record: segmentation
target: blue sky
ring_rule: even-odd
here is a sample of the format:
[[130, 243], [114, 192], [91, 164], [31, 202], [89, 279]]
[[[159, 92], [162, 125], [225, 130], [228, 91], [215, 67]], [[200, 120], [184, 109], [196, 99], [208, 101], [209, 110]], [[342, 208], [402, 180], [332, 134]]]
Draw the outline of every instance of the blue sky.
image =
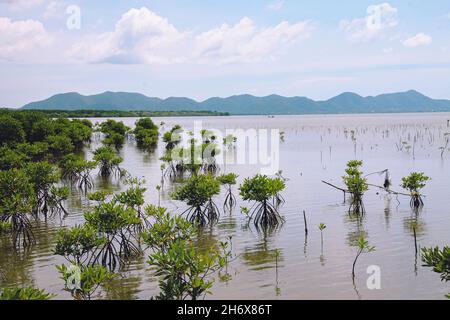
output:
[[275, 93], [287, 96], [306, 96], [316, 99], [325, 99], [345, 91], [368, 95], [415, 89], [435, 98], [450, 98], [450, 2], [446, 0], [421, 1], [417, 0], [381, 1], [346, 0], [342, 1], [256, 0], [239, 1], [197, 0], [102, 1], [0, 0], [0, 106], [18, 107], [28, 102], [43, 99], [57, 93], [75, 91], [85, 94], [93, 94], [105, 91], [130, 91], [158, 97], [185, 96], [200, 100], [214, 96], [227, 96], [246, 93], [262, 96]]

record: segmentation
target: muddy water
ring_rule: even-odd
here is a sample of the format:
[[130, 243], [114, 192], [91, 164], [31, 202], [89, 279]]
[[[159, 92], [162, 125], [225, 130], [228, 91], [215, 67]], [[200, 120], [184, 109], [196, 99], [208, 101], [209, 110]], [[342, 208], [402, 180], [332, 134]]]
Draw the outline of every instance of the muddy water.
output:
[[[417, 242], [419, 247], [450, 244], [450, 151], [445, 152], [442, 158], [440, 147], [445, 145], [445, 133], [450, 131], [446, 124], [450, 114], [391, 114], [387, 115], [362, 115], [249, 117], [155, 118], [156, 123], [165, 122], [165, 130], [176, 124], [192, 131], [195, 121], [201, 121], [203, 128], [226, 129], [278, 129], [284, 132], [284, 142], [280, 142], [280, 167], [288, 181], [284, 196], [286, 203], [280, 210], [287, 221], [280, 229], [264, 234], [248, 226], [238, 209], [231, 215], [223, 213], [217, 226], [204, 230], [201, 236], [202, 241], [214, 241], [231, 239], [233, 259], [228, 268], [231, 279], [217, 279], [209, 299], [442, 299], [450, 290], [449, 285], [441, 282], [439, 276], [421, 265], [420, 257], [416, 256], [411, 222], [418, 219]], [[62, 290], [63, 284], [54, 266], [63, 263], [63, 259], [52, 254], [55, 243], [55, 236], [59, 228], [82, 223], [87, 200], [74, 189], [66, 205], [70, 214], [63, 219], [55, 218], [36, 223], [35, 230], [38, 244], [26, 251], [13, 251], [7, 238], [0, 239], [0, 268], [4, 278], [0, 280], [0, 286], [13, 286], [34, 285], [56, 294], [59, 299], [70, 299], [70, 294]], [[363, 197], [367, 214], [360, 219], [349, 215], [341, 192], [322, 184], [322, 179], [340, 185], [346, 162], [355, 158], [364, 160], [364, 171], [368, 173], [389, 169], [394, 189], [398, 191], [401, 178], [412, 171], [423, 171], [433, 179], [425, 189], [425, 207], [418, 216], [412, 213], [407, 198], [386, 195], [373, 188]], [[111, 299], [148, 299], [158, 292], [156, 280], [143, 257], [130, 264], [129, 268], [105, 290], [102, 296]], [[129, 140], [121, 152], [124, 159], [123, 166], [135, 177], [145, 177], [148, 190], [145, 197], [148, 202], [157, 203], [158, 196], [155, 188], [160, 182], [160, 167], [159, 156], [163, 151], [163, 143], [152, 155], [138, 150], [133, 142]], [[356, 251], [355, 242], [360, 234], [365, 234], [370, 244], [376, 247], [376, 252], [362, 255], [357, 265], [355, 287], [351, 278], [351, 267]], [[169, 194], [175, 186], [166, 181], [161, 200], [174, 214], [183, 212], [184, 204], [170, 200]], [[379, 266], [381, 271], [381, 290], [367, 289], [367, 268], [372, 265]], [[260, 171], [259, 165], [227, 165], [226, 171], [239, 173], [239, 181]], [[124, 186], [114, 180], [106, 182], [96, 178], [95, 189], [124, 190]], [[310, 234], [305, 238], [302, 210], [306, 211]], [[383, 184], [383, 177], [375, 174], [368, 179], [372, 184]], [[318, 223], [325, 223], [322, 248]], [[121, 120], [131, 127], [137, 119], [128, 118]], [[96, 148], [100, 141], [93, 141], [91, 149]], [[237, 207], [250, 205], [239, 200]], [[219, 205], [223, 200], [223, 195], [215, 199]], [[86, 149], [86, 157], [92, 157], [90, 151]], [[281, 251], [277, 262], [276, 250]]]

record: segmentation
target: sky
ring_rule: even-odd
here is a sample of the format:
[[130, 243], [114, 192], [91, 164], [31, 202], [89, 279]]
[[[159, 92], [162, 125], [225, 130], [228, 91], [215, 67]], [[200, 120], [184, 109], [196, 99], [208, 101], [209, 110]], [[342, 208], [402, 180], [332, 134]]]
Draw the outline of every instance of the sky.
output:
[[450, 99], [450, 0], [402, 0], [383, 2], [359, 0], [318, 0], [314, 1], [294, 0], [151, 0], [145, 1], [123, 0], [0, 0], [0, 107], [20, 107], [29, 102], [45, 99], [55, 94], [74, 91], [87, 95], [110, 91], [137, 92], [156, 97], [186, 96], [200, 101], [215, 96], [225, 97], [238, 94], [300, 96], [324, 100], [348, 90], [365, 96], [414, 89], [434, 98]]

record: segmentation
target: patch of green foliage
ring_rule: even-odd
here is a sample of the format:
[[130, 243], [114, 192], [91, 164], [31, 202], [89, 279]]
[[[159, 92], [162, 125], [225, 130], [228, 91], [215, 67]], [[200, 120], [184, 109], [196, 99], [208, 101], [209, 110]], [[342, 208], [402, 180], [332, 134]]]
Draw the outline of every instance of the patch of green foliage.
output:
[[[442, 281], [449, 282], [450, 280], [450, 246], [445, 246], [442, 250], [438, 247], [432, 248], [422, 248], [422, 261], [424, 262], [424, 266], [432, 267], [434, 272], [439, 273]], [[447, 296], [450, 300], [450, 292]]]
[[217, 221], [220, 213], [217, 207], [213, 202], [212, 197], [220, 193], [220, 182], [211, 175], [199, 175], [190, 177], [184, 184], [176, 189], [176, 191], [171, 194], [172, 199], [185, 202], [189, 207], [183, 214], [187, 215], [189, 221], [196, 223], [202, 226], [208, 223]]
[[27, 287], [25, 288], [5, 288], [1, 289], [0, 294], [0, 300], [49, 300], [56, 296], [48, 293], [43, 290], [31, 287]]
[[363, 161], [352, 160], [347, 163], [347, 168], [345, 169], [346, 175], [342, 177], [345, 184], [352, 197], [351, 202], [348, 212], [357, 214], [366, 212], [365, 211], [364, 205], [362, 200], [364, 193], [368, 190], [368, 186], [367, 179], [363, 176], [363, 172], [359, 169], [363, 165]]
[[259, 174], [251, 178], [246, 178], [239, 188], [242, 199], [248, 201], [255, 201], [257, 204], [251, 211], [248, 216], [249, 220], [253, 220], [256, 227], [262, 227], [264, 228], [273, 227], [283, 222], [284, 220], [279, 213], [276, 204], [276, 199], [280, 192], [285, 189], [285, 181], [279, 177], [271, 178]]

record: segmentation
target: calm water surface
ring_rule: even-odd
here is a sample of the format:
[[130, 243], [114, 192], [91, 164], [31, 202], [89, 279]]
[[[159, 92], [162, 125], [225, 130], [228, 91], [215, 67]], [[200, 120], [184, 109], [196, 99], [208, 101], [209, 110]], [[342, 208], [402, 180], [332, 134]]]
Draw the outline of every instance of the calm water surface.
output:
[[[305, 116], [247, 117], [154, 118], [155, 123], [165, 122], [164, 131], [177, 123], [189, 130], [193, 129], [195, 121], [202, 121], [203, 128], [225, 129], [272, 128], [285, 132], [285, 139], [280, 145], [280, 166], [285, 177], [289, 179], [284, 195], [286, 202], [281, 211], [287, 221], [282, 227], [268, 234], [261, 234], [247, 225], [238, 209], [231, 215], [223, 213], [217, 226], [204, 230], [201, 236], [202, 241], [225, 241], [231, 236], [233, 259], [228, 268], [232, 278], [226, 281], [217, 279], [209, 299], [442, 299], [450, 290], [448, 285], [440, 281], [439, 275], [421, 266], [420, 257], [416, 259], [411, 223], [415, 217], [409, 206], [409, 198], [390, 196], [372, 189], [363, 197], [367, 213], [362, 219], [349, 216], [342, 193], [325, 185], [321, 181], [326, 180], [340, 186], [347, 160], [355, 158], [364, 160], [364, 171], [368, 173], [386, 169], [390, 170], [394, 190], [399, 190], [400, 179], [412, 171], [423, 171], [433, 179], [425, 189], [425, 207], [418, 217], [417, 241], [420, 247], [450, 244], [450, 151], [442, 156], [439, 148], [445, 145], [445, 133], [450, 131], [446, 124], [450, 114], [431, 114]], [[62, 290], [64, 284], [54, 266], [65, 262], [63, 258], [52, 255], [56, 234], [59, 228], [82, 223], [87, 201], [80, 193], [74, 189], [66, 205], [70, 214], [62, 220], [57, 218], [36, 224], [37, 245], [26, 252], [13, 250], [7, 238], [0, 239], [0, 269], [4, 276], [0, 281], [0, 286], [15, 286], [34, 285], [56, 294], [58, 299], [71, 299], [70, 294]], [[101, 295], [109, 299], [148, 299], [158, 292], [158, 284], [146, 262], [145, 256], [130, 263], [129, 268]], [[146, 178], [146, 201], [156, 204], [158, 196], [155, 188], [160, 182], [160, 156], [164, 148], [162, 142], [154, 153], [145, 153], [136, 148], [133, 142], [129, 140], [121, 152], [124, 159], [123, 167], [134, 176]], [[362, 255], [357, 266], [356, 288], [352, 285], [351, 272], [352, 263], [357, 250], [354, 245], [360, 234], [365, 234], [370, 244], [376, 246], [376, 252]], [[381, 290], [368, 290], [366, 268], [374, 264], [381, 268]], [[183, 213], [184, 203], [170, 201], [169, 194], [175, 186], [166, 181], [162, 195], [162, 204], [175, 213]], [[225, 169], [240, 174], [239, 180], [259, 172], [259, 166], [235, 165]], [[94, 188], [119, 191], [127, 188], [116, 181], [106, 183], [97, 178]], [[306, 210], [310, 232], [305, 240], [302, 210]], [[382, 184], [384, 178], [375, 174], [368, 179], [371, 183]], [[325, 223], [323, 251], [321, 245], [319, 223]], [[133, 127], [135, 118], [117, 119]], [[281, 251], [276, 272], [276, 249]], [[100, 143], [97, 138], [90, 146], [94, 150]], [[237, 207], [250, 205], [240, 200]], [[222, 204], [222, 195], [216, 199], [217, 204]], [[90, 151], [86, 149], [86, 157], [92, 157]], [[95, 122], [105, 119], [90, 119]]]

